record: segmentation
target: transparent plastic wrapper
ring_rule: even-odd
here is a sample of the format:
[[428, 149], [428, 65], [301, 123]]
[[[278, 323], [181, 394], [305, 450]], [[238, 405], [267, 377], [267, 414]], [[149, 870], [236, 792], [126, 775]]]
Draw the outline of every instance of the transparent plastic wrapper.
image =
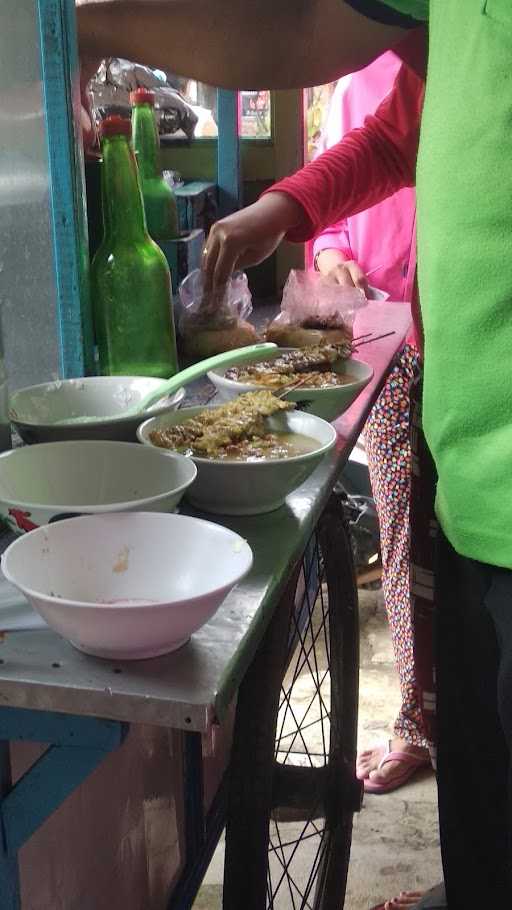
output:
[[131, 117], [130, 92], [140, 87], [151, 89], [155, 94], [155, 110], [159, 134], [164, 135], [173, 134], [181, 130], [190, 141], [194, 137], [198, 116], [176, 88], [170, 85], [164, 74], [137, 63], [118, 58], [106, 58], [89, 84], [89, 89], [92, 105], [92, 113], [97, 127], [102, 119], [111, 114], [120, 114], [126, 117]]
[[246, 320], [252, 311], [252, 299], [246, 274], [242, 272], [235, 272], [229, 281], [220, 289], [213, 291], [205, 287], [205, 277], [202, 270], [197, 269], [188, 274], [180, 284], [179, 291], [180, 304], [178, 324], [183, 350], [190, 357], [203, 358], [228, 350], [253, 344], [259, 340], [255, 328]]
[[361, 290], [333, 283], [317, 272], [292, 270], [284, 287], [280, 314], [267, 327], [267, 340], [272, 341], [282, 346], [302, 346], [326, 343], [338, 343], [352, 340], [354, 319], [357, 311], [367, 305], [367, 299]]

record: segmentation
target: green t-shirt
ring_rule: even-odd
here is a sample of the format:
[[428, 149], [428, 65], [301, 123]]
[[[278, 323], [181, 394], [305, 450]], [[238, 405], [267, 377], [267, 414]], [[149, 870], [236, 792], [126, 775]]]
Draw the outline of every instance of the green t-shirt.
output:
[[512, 0], [348, 0], [349, 4], [367, 16], [382, 21], [400, 21], [400, 15], [429, 20], [429, 62], [417, 175], [419, 270], [420, 299], [425, 333], [424, 430], [438, 469], [437, 513], [445, 533], [458, 553], [489, 564], [512, 567]]

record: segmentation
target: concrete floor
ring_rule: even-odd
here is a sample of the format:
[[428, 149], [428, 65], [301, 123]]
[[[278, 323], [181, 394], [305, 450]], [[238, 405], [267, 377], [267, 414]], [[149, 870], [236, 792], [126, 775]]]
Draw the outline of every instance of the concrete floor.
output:
[[[392, 896], [402, 889], [421, 890], [438, 882], [442, 878], [438, 839], [435, 783], [431, 772], [421, 772], [407, 785], [388, 795], [366, 795], [362, 812], [355, 818], [347, 896], [345, 910], [367, 910], [379, 901]], [[364, 591], [360, 591], [361, 651], [359, 732], [359, 748], [366, 748], [389, 737], [399, 702], [398, 682], [394, 666], [390, 639], [380, 591]], [[223, 847], [220, 843], [195, 904], [193, 910], [221, 910]], [[312, 684], [305, 672], [294, 692], [294, 711], [300, 713], [301, 705], [306, 703]], [[293, 910], [300, 905], [284, 892], [276, 904], [276, 910]], [[310, 846], [301, 847], [301, 864], [308, 869], [308, 852], [316, 849], [313, 839]], [[298, 826], [286, 825], [287, 834], [292, 836]]]

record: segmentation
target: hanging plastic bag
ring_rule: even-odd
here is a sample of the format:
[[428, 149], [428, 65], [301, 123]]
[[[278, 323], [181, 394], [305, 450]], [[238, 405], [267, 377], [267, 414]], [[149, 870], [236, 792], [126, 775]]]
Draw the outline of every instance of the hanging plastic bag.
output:
[[328, 343], [339, 343], [352, 340], [353, 335], [353, 325], [356, 312], [367, 304], [367, 300], [363, 292], [357, 288], [343, 286], [332, 282], [317, 272], [292, 270], [284, 287], [280, 314], [267, 326], [266, 339], [282, 346], [298, 347]]
[[205, 277], [202, 270], [197, 269], [188, 274], [179, 287], [180, 310], [179, 317], [179, 330], [182, 341], [183, 350], [188, 357], [202, 359], [224, 351], [253, 344], [259, 340], [255, 328], [246, 320], [252, 311], [252, 299], [246, 274], [242, 272], [235, 272], [229, 281], [220, 289], [211, 290], [205, 286]]

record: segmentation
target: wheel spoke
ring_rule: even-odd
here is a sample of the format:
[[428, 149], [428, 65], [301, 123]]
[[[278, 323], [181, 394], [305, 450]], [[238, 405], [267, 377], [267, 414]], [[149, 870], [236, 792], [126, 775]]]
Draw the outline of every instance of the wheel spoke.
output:
[[326, 842], [329, 834], [324, 831], [324, 836], [321, 838], [318, 850], [313, 863], [308, 881], [305, 890], [305, 897], [309, 899], [309, 897], [313, 888], [316, 884], [318, 873], [324, 858], [326, 850]]
[[[331, 706], [326, 704], [322, 691], [322, 687], [325, 681], [330, 674], [330, 667], [326, 669], [321, 677], [315, 652], [315, 671], [313, 671], [307, 657], [306, 661], [310, 670], [311, 677], [315, 682], [314, 690], [309, 702], [301, 717], [300, 724], [297, 724], [295, 715], [291, 706], [292, 702], [293, 685], [282, 691], [280, 728], [275, 741], [279, 744], [293, 736], [291, 747], [300, 731], [317, 724], [321, 725], [322, 740], [324, 755], [327, 760], [328, 752], [327, 743], [329, 734], [324, 725], [325, 718], [330, 720]], [[304, 722], [316, 702], [318, 704], [319, 716], [313, 721], [305, 726]], [[296, 729], [290, 732], [285, 732], [285, 727], [290, 711], [296, 723]], [[314, 642], [312, 647], [314, 651]]]
[[276, 827], [276, 831], [279, 843], [280, 851], [282, 855], [282, 861], [279, 857], [278, 853], [276, 853], [282, 866], [283, 872], [275, 891], [274, 894], [276, 896], [282, 884], [285, 880], [287, 884], [293, 906], [293, 910], [296, 910], [296, 906], [292, 888], [293, 880], [289, 877], [288, 868], [289, 865], [286, 861], [286, 855], [284, 851], [284, 847], [281, 841], [278, 824]]
[[[238, 746], [232, 819], [226, 842], [227, 867], [231, 872], [224, 892], [225, 910], [262, 910], [320, 910], [343, 907], [352, 818], [351, 811], [340, 826], [330, 816], [327, 822], [322, 816], [337, 798], [330, 789], [343, 774], [342, 735], [351, 754], [355, 747], [355, 694], [357, 690], [357, 598], [350, 586], [350, 550], [339, 504], [331, 501], [282, 600], [282, 611], [274, 616], [242, 688], [237, 714]], [[253, 780], [247, 780], [247, 768], [252, 761]], [[268, 681], [264, 700], [260, 681]], [[274, 755], [274, 764], [269, 768], [269, 755]]]
[[[323, 629], [328, 630], [328, 610], [324, 616], [324, 620], [315, 634], [312, 630], [311, 637], [311, 642], [308, 648], [304, 647], [305, 637], [303, 640], [301, 631], [297, 625], [297, 638], [301, 643], [301, 647], [296, 658], [296, 662], [294, 675], [292, 679], [289, 683], [289, 689], [294, 685], [307, 663], [310, 670], [311, 670], [309, 663], [309, 656], [316, 646]], [[296, 626], [296, 618], [292, 616], [292, 621]], [[330, 666], [330, 659], [327, 664]], [[302, 656], [302, 662], [299, 661]]]
[[[298, 722], [293, 708], [291, 703], [291, 699], [287, 696], [287, 712], [289, 712], [292, 718], [295, 723], [295, 736], [293, 742], [295, 742], [295, 738], [299, 737], [303, 744], [305, 750], [304, 754], [309, 756], [308, 748], [305, 740], [302, 734], [299, 722]], [[313, 767], [311, 760], [310, 761], [311, 767]]]
[[[269, 910], [275, 906], [274, 901], [279, 891], [283, 886], [286, 878], [294, 910], [297, 906], [293, 897], [299, 897], [301, 902], [297, 910], [314, 910], [311, 901], [311, 896], [326, 850], [327, 831], [319, 829], [314, 820], [308, 820], [299, 835], [288, 841], [283, 840], [278, 828], [275, 830], [280, 846], [270, 845], [270, 853], [276, 856], [283, 870], [274, 889], [270, 888], [272, 901], [269, 905]], [[314, 857], [310, 860], [311, 868], [305, 884], [299, 885], [293, 878], [290, 871], [294, 861], [298, 861], [297, 853], [301, 845], [315, 837], [319, 842]], [[286, 859], [285, 849], [293, 846], [293, 850], [290, 856]], [[315, 829], [309, 833], [306, 833], [309, 826]]]
[[[282, 861], [276, 848], [273, 847], [274, 854], [278, 859], [282, 866], [283, 871], [275, 889], [271, 894], [274, 900], [286, 877], [292, 896], [291, 885], [293, 887], [302, 901], [298, 910], [312, 910], [308, 902], [304, 903], [305, 896], [301, 891], [298, 885], [290, 875], [289, 870], [301, 844], [313, 837], [322, 836], [315, 824], [308, 820], [305, 823], [298, 837], [288, 842], [283, 842], [280, 835], [279, 826], [276, 822], [276, 833], [279, 843], [279, 848], [283, 856]], [[293, 846], [290, 856], [286, 860], [285, 848]], [[315, 831], [309, 835], [305, 833], [310, 825], [313, 825]], [[294, 910], [296, 906], [292, 898]]]

